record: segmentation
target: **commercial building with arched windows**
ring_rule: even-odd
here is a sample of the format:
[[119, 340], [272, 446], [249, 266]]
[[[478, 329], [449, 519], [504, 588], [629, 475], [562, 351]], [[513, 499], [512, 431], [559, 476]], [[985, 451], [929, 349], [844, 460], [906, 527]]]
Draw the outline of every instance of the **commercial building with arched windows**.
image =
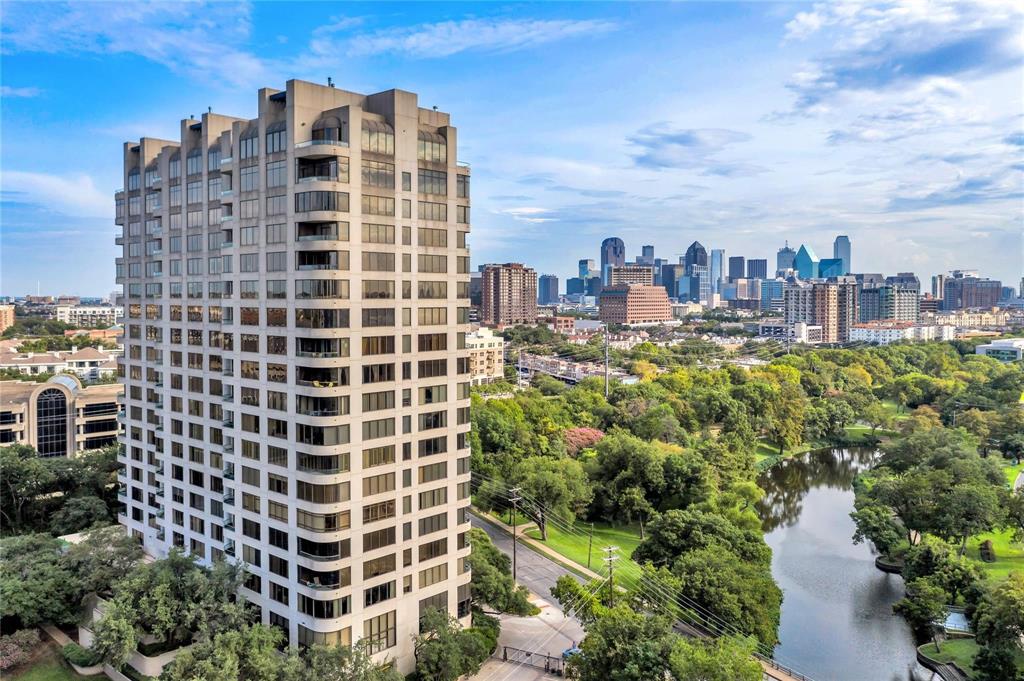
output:
[[104, 384], [84, 387], [77, 377], [69, 374], [60, 374], [43, 383], [16, 381], [0, 381], [0, 445], [21, 444], [32, 446], [44, 457], [71, 456], [78, 452], [99, 448], [116, 443], [120, 431], [119, 412], [119, 400], [124, 388], [119, 384]]

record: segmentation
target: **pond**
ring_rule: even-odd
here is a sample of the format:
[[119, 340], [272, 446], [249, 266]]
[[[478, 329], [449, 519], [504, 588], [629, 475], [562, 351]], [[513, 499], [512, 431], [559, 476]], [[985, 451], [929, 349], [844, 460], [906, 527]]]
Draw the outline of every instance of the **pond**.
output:
[[904, 620], [892, 613], [892, 605], [903, 596], [904, 588], [901, 576], [883, 573], [873, 566], [876, 555], [869, 544], [852, 544], [854, 525], [848, 514], [853, 510], [852, 482], [858, 471], [870, 465], [876, 454], [872, 449], [836, 449], [820, 451], [785, 460], [760, 475], [759, 483], [766, 493], [758, 507], [767, 542], [773, 551], [772, 574], [784, 594], [779, 635], [781, 642], [775, 652], [776, 660], [818, 681], [927, 681], [932, 673], [916, 663], [914, 637]]

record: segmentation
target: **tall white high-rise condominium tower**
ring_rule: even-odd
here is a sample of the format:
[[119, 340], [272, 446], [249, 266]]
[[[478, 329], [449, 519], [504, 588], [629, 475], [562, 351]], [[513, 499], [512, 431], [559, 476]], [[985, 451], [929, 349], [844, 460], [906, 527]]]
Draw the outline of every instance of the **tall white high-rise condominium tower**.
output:
[[457, 160], [457, 135], [447, 113], [418, 106], [416, 94], [395, 90], [366, 95], [294, 80], [283, 91], [260, 89], [257, 118], [237, 118], [211, 113], [181, 122], [179, 140], [143, 139], [123, 145], [125, 189], [116, 192], [117, 224], [124, 226], [117, 269], [125, 309], [123, 498], [122, 523], [156, 556], [178, 546], [208, 563], [223, 558], [245, 562], [249, 575], [242, 594], [261, 609], [262, 620], [285, 631], [291, 644], [364, 642], [379, 659], [392, 659], [404, 674], [414, 667], [412, 639], [424, 608], [443, 607], [468, 623], [469, 608], [469, 355], [465, 348], [469, 301], [469, 169]]

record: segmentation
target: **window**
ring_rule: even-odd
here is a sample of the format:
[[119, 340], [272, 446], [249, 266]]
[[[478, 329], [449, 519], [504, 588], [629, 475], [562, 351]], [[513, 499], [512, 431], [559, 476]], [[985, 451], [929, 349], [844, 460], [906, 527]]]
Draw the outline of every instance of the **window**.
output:
[[286, 128], [284, 122], [279, 122], [270, 125], [267, 129], [266, 140], [266, 153], [269, 154], [285, 151], [286, 139]]
[[363, 441], [393, 436], [395, 433], [395, 418], [380, 419], [367, 421], [362, 422]]
[[447, 173], [444, 171], [432, 170], [421, 168], [418, 171], [418, 192], [420, 193], [447, 196]]
[[368, 607], [395, 597], [396, 593], [396, 583], [393, 579], [392, 581], [370, 587], [364, 590], [364, 606]]
[[349, 194], [345, 192], [317, 191], [295, 193], [295, 212], [321, 211], [349, 211]]
[[447, 236], [447, 230], [422, 227], [418, 229], [418, 245], [432, 247], [447, 247], [448, 243]]
[[364, 478], [362, 482], [363, 492], [364, 497], [391, 491], [395, 490], [395, 474], [391, 472]]
[[249, 200], [244, 200], [240, 202], [240, 217], [244, 219], [251, 219], [259, 217], [259, 199], [251, 199]]
[[369, 186], [373, 186], [394, 189], [395, 185], [395, 168], [394, 164], [375, 160], [365, 159], [362, 162], [362, 184]]
[[219, 146], [214, 146], [209, 149], [207, 154], [208, 158], [208, 163], [207, 167], [208, 171], [219, 171], [221, 156], [221, 151]]
[[367, 552], [393, 545], [396, 540], [396, 531], [394, 526], [370, 532], [363, 534], [363, 551]]
[[470, 208], [467, 206], [458, 205], [457, 208], [457, 216], [456, 220], [458, 224], [469, 224], [470, 221], [469, 216]]
[[323, 601], [317, 600], [303, 594], [299, 594], [299, 611], [304, 614], [309, 615], [317, 619], [332, 619], [344, 616], [351, 612], [351, 596], [345, 596], [340, 598]]
[[240, 228], [240, 245], [243, 246], [259, 245], [259, 228], [254, 226]]
[[419, 254], [417, 262], [418, 268], [418, 272], [423, 273], [445, 273], [448, 271], [447, 266], [447, 256], [441, 255], [433, 255]]
[[368, 215], [395, 216], [395, 199], [391, 197], [378, 196], [362, 194], [362, 213]]
[[386, 123], [363, 119], [362, 123], [361, 150], [388, 155], [394, 155], [394, 132], [390, 125]]
[[266, 198], [266, 215], [271, 216], [282, 215], [286, 213], [287, 207], [287, 195], [279, 195], [277, 196], [270, 196]]
[[203, 200], [202, 183], [198, 181], [188, 182], [186, 186], [187, 203], [192, 204], [201, 203]]
[[201, 158], [202, 154], [201, 149], [195, 148], [188, 153], [186, 160], [186, 174], [190, 176], [193, 175], [202, 173], [202, 162]]
[[393, 444], [369, 449], [363, 450], [363, 468], [366, 469], [382, 465], [393, 464], [395, 461], [395, 450]]
[[366, 524], [394, 517], [396, 508], [394, 499], [366, 505], [363, 508], [363, 523]]
[[363, 290], [362, 295], [363, 299], [394, 299], [395, 295], [395, 282], [388, 280], [367, 280], [363, 279]]
[[397, 637], [397, 625], [396, 610], [365, 620], [364, 625], [363, 640], [366, 644], [368, 653], [374, 654], [395, 646]]
[[419, 493], [419, 510], [428, 509], [443, 504], [447, 502], [447, 487], [440, 487], [435, 489]]
[[393, 225], [379, 224], [371, 224], [367, 223], [362, 225], [362, 242], [367, 243], [395, 244], [395, 228]]
[[240, 191], [245, 192], [259, 190], [259, 167], [254, 165], [241, 168], [239, 172], [240, 176]]
[[259, 152], [258, 137], [258, 133], [257, 129], [254, 125], [244, 133], [240, 141], [240, 149], [239, 158], [243, 160], [256, 157]]
[[447, 204], [430, 202], [419, 201], [417, 204], [418, 219], [438, 221], [447, 221]]
[[68, 449], [67, 416], [68, 410], [66, 397], [62, 391], [54, 388], [43, 390], [37, 399], [36, 406], [37, 419], [36, 423], [37, 437], [37, 452], [41, 457], [66, 456]]
[[419, 588], [423, 589], [432, 585], [446, 580], [448, 576], [447, 563], [441, 563], [435, 566], [419, 571]]
[[420, 325], [439, 325], [447, 323], [447, 308], [441, 307], [422, 307], [418, 309], [418, 320]]
[[457, 175], [457, 198], [470, 198], [470, 176], [461, 174]]
[[285, 160], [270, 162], [266, 164], [266, 188], [272, 188], [285, 186], [287, 182], [287, 169]]
[[362, 267], [363, 271], [380, 271], [395, 272], [395, 254], [391, 253], [384, 253], [368, 252], [364, 251], [362, 254]]
[[418, 143], [417, 156], [419, 160], [440, 163], [447, 163], [447, 151], [446, 140], [441, 134], [418, 131]]

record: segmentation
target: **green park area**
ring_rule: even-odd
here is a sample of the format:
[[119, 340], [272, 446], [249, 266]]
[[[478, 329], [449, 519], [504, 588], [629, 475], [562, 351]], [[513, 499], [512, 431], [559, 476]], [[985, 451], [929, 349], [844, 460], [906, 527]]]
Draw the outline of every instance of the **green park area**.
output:
[[[574, 528], [577, 532], [569, 532], [549, 524], [545, 545], [569, 560], [602, 574], [606, 571], [603, 559], [605, 553], [603, 549], [608, 546], [616, 546], [624, 555], [630, 555], [640, 542], [639, 524], [629, 525], [625, 524], [615, 525], [604, 522], [593, 523], [593, 530], [590, 523], [577, 522]], [[537, 528], [526, 529], [525, 534], [533, 539], [540, 540], [541, 534]]]
[[14, 672], [4, 674], [4, 679], [11, 681], [75, 681], [88, 678], [80, 675], [73, 671], [68, 664], [64, 661], [60, 652], [54, 645], [47, 643], [40, 646], [38, 651], [30, 662]]
[[[943, 641], [940, 645], [940, 649], [936, 650], [935, 643], [929, 643], [920, 647], [921, 652], [929, 658], [938, 662], [947, 663], [954, 663], [973, 678], [976, 673], [974, 666], [974, 659], [980, 648], [974, 638], [962, 638]], [[1024, 671], [1024, 650], [1017, 650], [1015, 654], [1016, 667], [1020, 671]]]

